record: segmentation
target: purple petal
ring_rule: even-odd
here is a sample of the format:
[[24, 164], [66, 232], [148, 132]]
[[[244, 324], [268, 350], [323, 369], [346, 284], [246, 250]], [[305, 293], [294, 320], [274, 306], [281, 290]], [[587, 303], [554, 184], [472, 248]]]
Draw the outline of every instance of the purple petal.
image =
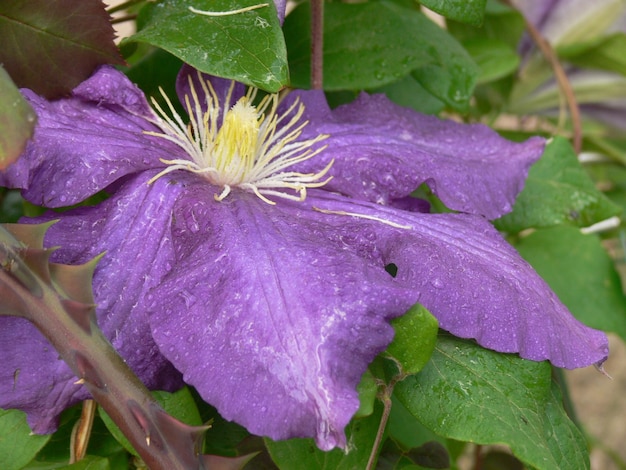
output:
[[1, 316], [0, 321], [0, 354], [2, 358], [2, 366], [0, 370], [0, 408], [7, 409], [17, 408], [27, 413], [28, 422], [33, 432], [41, 434], [53, 432], [58, 425], [58, 417], [65, 408], [89, 397], [88, 393], [84, 387], [72, 384], [78, 380], [56, 351], [36, 328], [28, 321], [21, 318]]
[[377, 250], [349, 250], [354, 240], [368, 237], [374, 232], [366, 230], [357, 233], [345, 218], [329, 217], [296, 203], [282, 202], [272, 207], [251, 194], [237, 190], [221, 203], [214, 202], [212, 195], [220, 190], [200, 182], [187, 186], [187, 193], [177, 201], [172, 231], [176, 260], [174, 269], [160, 286], [152, 292], [151, 322], [154, 338], [167, 358], [183, 373], [185, 381], [193, 385], [227, 419], [237, 421], [254, 433], [277, 439], [314, 436], [321, 449], [346, 446], [344, 428], [359, 406], [356, 387], [369, 362], [391, 342], [393, 332], [386, 320], [403, 313], [415, 302], [416, 295], [403, 288], [387, 273]]
[[510, 211], [517, 195], [521, 191], [529, 168], [542, 154], [545, 142], [540, 138], [533, 138], [523, 143], [514, 143], [506, 140], [484, 125], [466, 125], [429, 116], [395, 105], [382, 95], [361, 94], [356, 101], [330, 112], [318, 92], [302, 92], [298, 94], [307, 107], [305, 118], [311, 122], [305, 129], [306, 138], [316, 134], [331, 134], [323, 143], [329, 147], [318, 157], [305, 163], [300, 171], [322, 168], [332, 159], [336, 160], [330, 173], [333, 177], [326, 187], [354, 198], [385, 204], [407, 196], [422, 183], [427, 183], [448, 207], [454, 210], [496, 218]]
[[163, 140], [143, 134], [143, 130], [157, 130], [146, 118], [153, 116], [142, 92], [121, 73], [104, 65], [92, 77], [77, 87], [71, 97], [50, 102], [25, 89], [23, 93], [38, 114], [38, 120], [33, 141], [29, 143], [22, 157], [4, 173], [0, 175], [0, 185], [25, 189], [24, 197], [35, 204], [51, 207], [57, 207], [75, 204], [98, 192], [125, 175], [144, 169], [163, 166], [159, 158], [171, 159], [177, 148]]
[[[182, 385], [180, 375], [160, 353], [152, 338], [147, 319], [146, 293], [170, 267], [166, 263], [166, 231], [169, 227], [174, 194], [181, 187], [158, 180], [150, 187], [146, 183], [149, 173], [129, 182], [112, 198], [95, 207], [78, 209], [61, 214], [52, 214], [41, 219], [60, 219], [46, 234], [46, 246], [61, 246], [53, 255], [54, 262], [73, 264], [85, 262], [106, 251], [94, 274], [93, 287], [99, 327], [140, 379], [151, 389], [173, 390]], [[39, 433], [53, 432], [56, 427], [58, 415], [67, 407], [89, 396], [83, 387], [75, 384], [77, 379], [54, 350], [32, 325], [20, 319], [0, 317], [0, 354], [3, 359], [3, 366], [0, 370], [0, 407], [21, 409], [27, 412], [32, 429]], [[163, 196], [164, 189], [172, 198]]]
[[482, 346], [502, 352], [517, 352], [524, 358], [537, 361], [549, 360], [558, 367], [575, 368], [603, 362], [608, 354], [608, 343], [605, 333], [587, 327], [575, 319], [547, 285], [490, 224], [480, 217], [464, 214], [432, 214], [406, 213], [375, 205], [348, 201], [332, 195], [325, 195], [319, 202], [320, 208], [362, 214], [405, 226], [405, 229], [393, 229], [381, 222], [362, 221], [363, 229], [354, 229], [358, 234], [370, 229], [376, 236], [359, 240], [373, 240], [357, 248], [364, 251], [381, 250], [385, 262], [397, 265], [397, 281], [419, 293], [419, 301], [437, 317], [441, 327], [460, 337], [476, 339]]

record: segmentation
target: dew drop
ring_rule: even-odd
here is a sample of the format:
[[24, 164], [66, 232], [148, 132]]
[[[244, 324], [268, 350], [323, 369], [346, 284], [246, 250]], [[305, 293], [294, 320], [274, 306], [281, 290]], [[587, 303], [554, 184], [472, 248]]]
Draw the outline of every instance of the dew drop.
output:
[[440, 289], [444, 287], [444, 284], [442, 280], [438, 278], [436, 278], [432, 280], [430, 282], [433, 287], [437, 289]]

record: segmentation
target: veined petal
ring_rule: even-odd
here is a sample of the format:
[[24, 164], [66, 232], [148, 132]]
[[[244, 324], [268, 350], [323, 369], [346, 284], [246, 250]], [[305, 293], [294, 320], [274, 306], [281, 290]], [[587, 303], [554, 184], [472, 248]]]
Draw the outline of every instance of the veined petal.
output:
[[427, 183], [446, 205], [453, 210], [482, 215], [494, 219], [510, 211], [517, 195], [521, 191], [529, 168], [542, 154], [545, 142], [540, 138], [532, 138], [523, 143], [516, 143], [506, 140], [484, 125], [466, 125], [421, 114], [394, 104], [382, 95], [361, 94], [357, 100], [331, 111], [321, 103], [317, 92], [297, 92], [289, 96], [286, 102], [299, 95], [306, 107], [305, 118], [311, 121], [303, 133], [303, 139], [322, 132], [331, 136], [323, 142], [328, 148], [315, 159], [302, 165], [297, 171], [307, 172], [322, 167], [331, 160], [335, 160], [327, 188], [354, 198], [367, 200], [381, 204], [390, 204], [393, 200], [405, 197], [423, 183]]
[[[608, 343], [605, 333], [590, 328], [575, 319], [547, 285], [491, 225], [481, 217], [465, 214], [428, 214], [403, 212], [365, 202], [349, 201], [328, 193], [317, 192], [308, 196], [322, 209], [374, 217], [387, 223], [372, 221], [352, 216], [347, 224], [352, 224], [354, 233], [369, 231], [376, 235], [369, 238], [359, 238], [359, 244], [353, 248], [364, 251], [379, 250], [385, 263], [394, 263], [398, 268], [396, 281], [419, 294], [418, 301], [436, 316], [442, 328], [459, 337], [472, 338], [485, 347], [501, 352], [519, 353], [521, 357], [535, 361], [548, 360], [558, 367], [574, 368], [603, 363], [608, 354]], [[405, 226], [405, 229], [393, 228], [389, 223]], [[349, 219], [347, 215], [334, 215], [340, 218]]]
[[[176, 185], [158, 181], [152, 187], [146, 184], [151, 174], [147, 173], [129, 182], [112, 198], [95, 207], [78, 209], [61, 214], [53, 214], [26, 222], [59, 219], [46, 233], [46, 246], [61, 246], [53, 255], [53, 261], [68, 264], [83, 263], [104, 252], [94, 274], [93, 287], [98, 325], [131, 368], [149, 388], [173, 390], [182, 385], [181, 376], [160, 353], [152, 338], [147, 319], [146, 293], [169, 268], [166, 261], [167, 237], [173, 200], [162, 192], [175, 193]], [[29, 424], [36, 433], [47, 433], [55, 430], [59, 414], [67, 407], [89, 396], [83, 386], [75, 384], [77, 379], [35, 327], [21, 319], [0, 316], [0, 350], [3, 366], [0, 370], [0, 408], [20, 408], [27, 413]]]
[[356, 386], [370, 361], [392, 340], [393, 332], [386, 320], [403, 313], [416, 301], [416, 295], [401, 287], [385, 270], [379, 253], [375, 250], [350, 250], [351, 240], [370, 237], [371, 230], [355, 233], [344, 227], [346, 218], [327, 217], [295, 202], [283, 201], [273, 207], [245, 191], [235, 191], [219, 204], [213, 200], [214, 189], [200, 183], [188, 184], [186, 194], [177, 201], [172, 231], [175, 254], [175, 268], [151, 294], [154, 300], [149, 310], [153, 336], [163, 353], [184, 375], [185, 381], [190, 384], [227, 419], [237, 421], [254, 433], [277, 439], [296, 437], [315, 437], [319, 448], [346, 447], [344, 428], [359, 406]]
[[171, 159], [176, 147], [160, 139], [145, 135], [143, 131], [157, 129], [146, 119], [154, 117], [142, 92], [121, 73], [110, 67], [104, 65], [89, 79], [77, 87], [71, 97], [49, 102], [26, 89], [22, 92], [37, 113], [38, 119], [34, 137], [19, 160], [0, 175], [0, 185], [25, 189], [23, 196], [35, 204], [51, 207], [67, 206], [78, 203], [101, 190], [125, 175], [149, 168], [164, 167], [159, 158]]

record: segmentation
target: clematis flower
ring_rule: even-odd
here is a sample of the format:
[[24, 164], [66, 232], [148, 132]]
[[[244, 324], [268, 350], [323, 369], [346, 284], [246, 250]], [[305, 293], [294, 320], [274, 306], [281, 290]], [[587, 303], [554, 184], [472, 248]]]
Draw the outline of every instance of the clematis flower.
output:
[[[152, 111], [142, 93], [120, 73], [105, 66], [67, 98], [52, 103], [24, 90], [40, 119], [35, 136], [22, 158], [0, 177], [0, 184], [22, 188], [25, 199], [52, 208], [75, 204], [104, 189], [111, 196], [101, 203], [35, 219], [59, 219], [47, 234], [46, 245], [59, 246], [54, 261], [79, 264], [105, 251], [93, 280], [99, 325], [135, 372], [151, 387], [175, 387], [179, 379], [173, 368], [225, 417], [246, 426], [251, 432], [277, 439], [314, 436], [320, 448], [346, 447], [344, 428], [359, 406], [356, 386], [368, 365], [393, 339], [389, 321], [419, 301], [437, 317], [442, 328], [492, 349], [569, 368], [603, 362], [608, 353], [606, 336], [576, 321], [548, 287], [487, 221], [509, 211], [532, 163], [540, 157], [545, 142], [537, 137], [522, 143], [510, 143], [485, 126], [454, 123], [398, 107], [382, 96], [361, 95], [355, 102], [330, 111], [322, 91], [295, 91], [285, 96], [269, 95], [260, 100], [241, 84], [202, 75], [185, 66], [179, 77], [178, 91], [191, 123], [176, 114], [171, 103]], [[24, 409], [35, 432], [51, 432], [62, 409], [85, 395], [81, 387], [33, 328], [22, 320], [0, 318], [0, 406]], [[410, 193], [426, 183], [454, 213], [433, 214]], [[395, 278], [384, 268], [392, 264], [398, 269]]]

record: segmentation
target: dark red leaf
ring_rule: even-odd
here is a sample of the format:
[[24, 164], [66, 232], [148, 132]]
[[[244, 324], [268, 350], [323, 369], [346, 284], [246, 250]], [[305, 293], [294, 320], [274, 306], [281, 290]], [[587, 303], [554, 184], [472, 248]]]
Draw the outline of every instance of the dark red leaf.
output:
[[54, 98], [68, 93], [77, 85], [91, 75], [98, 65], [108, 63], [119, 64], [123, 61], [114, 42], [114, 31], [111, 25], [109, 16], [101, 0], [1, 0], [0, 8], [0, 61], [19, 87], [29, 88], [49, 98]]

